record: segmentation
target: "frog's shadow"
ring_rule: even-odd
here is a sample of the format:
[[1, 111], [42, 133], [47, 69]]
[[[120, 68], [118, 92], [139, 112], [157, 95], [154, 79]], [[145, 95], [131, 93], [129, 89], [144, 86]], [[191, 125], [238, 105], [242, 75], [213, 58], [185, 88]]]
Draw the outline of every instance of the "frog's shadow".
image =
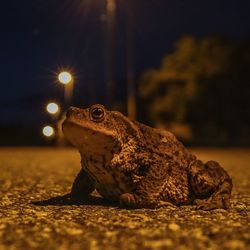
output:
[[52, 197], [48, 199], [37, 201], [32, 201], [30, 204], [37, 206], [60, 206], [73, 205], [77, 206], [88, 205], [100, 206], [115, 207], [118, 205], [114, 203], [106, 200], [101, 197], [96, 196], [92, 195], [90, 196], [85, 200], [84, 201], [80, 200], [72, 199], [70, 195], [71, 194], [67, 194], [65, 195], [64, 195]]

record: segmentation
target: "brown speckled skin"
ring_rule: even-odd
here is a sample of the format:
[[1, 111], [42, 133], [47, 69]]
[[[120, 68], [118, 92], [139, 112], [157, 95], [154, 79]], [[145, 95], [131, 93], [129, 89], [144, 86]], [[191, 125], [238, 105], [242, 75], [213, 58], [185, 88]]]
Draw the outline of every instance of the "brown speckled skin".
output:
[[[156, 129], [147, 126], [137, 122], [133, 122], [119, 112], [112, 111], [108, 111], [101, 105], [98, 104], [86, 109], [70, 108], [67, 113], [67, 117], [63, 124], [63, 131], [66, 138], [79, 150], [82, 160], [82, 168], [73, 184], [71, 193], [72, 199], [85, 199], [95, 189], [105, 198], [115, 202], [119, 202], [121, 206], [132, 208], [141, 208], [143, 207], [154, 208], [162, 206], [191, 204], [196, 205], [197, 209], [209, 210], [217, 208], [228, 208], [232, 187], [232, 183], [231, 179], [225, 170], [215, 161], [211, 161], [204, 163], [199, 160], [193, 155], [177, 140], [173, 134], [164, 130]], [[96, 119], [92, 116], [94, 108], [102, 112], [102, 117]]]

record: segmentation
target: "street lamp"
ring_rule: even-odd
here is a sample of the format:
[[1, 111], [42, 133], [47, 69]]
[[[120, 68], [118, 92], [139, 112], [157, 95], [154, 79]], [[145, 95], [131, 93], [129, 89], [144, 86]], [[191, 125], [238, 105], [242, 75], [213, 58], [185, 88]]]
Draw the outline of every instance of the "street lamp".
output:
[[43, 128], [43, 132], [44, 136], [49, 137], [55, 136], [56, 140], [56, 142], [58, 146], [63, 145], [63, 136], [61, 126], [62, 125], [63, 113], [60, 112], [60, 108], [58, 104], [54, 102], [49, 102], [46, 107], [47, 112], [53, 116], [50, 117], [55, 129], [54, 128], [50, 126], [46, 126]]
[[59, 82], [66, 85], [70, 83], [71, 83], [72, 79], [73, 79], [71, 74], [69, 72], [65, 71], [61, 72], [60, 72], [58, 76], [58, 78]]
[[[115, 37], [116, 21], [115, 23], [117, 4], [117, 0], [106, 0], [107, 5], [106, 9], [107, 13], [107, 40], [106, 44], [107, 48], [107, 91], [108, 107], [113, 108], [115, 97]], [[127, 58], [127, 112], [130, 119], [135, 120], [136, 118], [136, 101], [135, 78], [135, 74], [134, 65], [135, 61], [134, 54], [134, 47], [133, 14], [131, 11], [132, 3], [133, 5], [133, 0], [127, 2], [127, 7], [126, 11], [127, 15], [127, 29], [126, 36]]]
[[72, 100], [73, 94], [73, 85], [74, 81], [73, 77], [71, 73], [67, 71], [63, 71], [58, 74], [58, 79], [60, 83], [64, 85], [64, 95], [65, 105], [68, 106], [70, 105]]
[[59, 105], [53, 102], [51, 102], [47, 104], [46, 108], [47, 112], [53, 115], [55, 115], [59, 113]]
[[43, 127], [43, 128], [42, 132], [45, 137], [50, 137], [54, 136], [55, 132], [54, 128], [50, 126], [47, 126]]

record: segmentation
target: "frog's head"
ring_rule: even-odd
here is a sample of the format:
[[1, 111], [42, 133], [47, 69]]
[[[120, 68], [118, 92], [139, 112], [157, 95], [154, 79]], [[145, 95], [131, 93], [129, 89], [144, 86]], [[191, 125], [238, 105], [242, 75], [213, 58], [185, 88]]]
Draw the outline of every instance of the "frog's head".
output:
[[134, 123], [120, 113], [113, 111], [108, 111], [103, 105], [97, 104], [90, 107], [91, 108], [82, 109], [74, 107], [69, 108], [66, 114], [66, 118], [64, 121], [62, 126], [63, 132], [67, 140], [73, 144], [81, 153], [85, 155], [96, 154], [104, 154], [111, 153], [112, 155], [119, 152], [129, 138], [133, 138], [136, 134], [136, 128]]

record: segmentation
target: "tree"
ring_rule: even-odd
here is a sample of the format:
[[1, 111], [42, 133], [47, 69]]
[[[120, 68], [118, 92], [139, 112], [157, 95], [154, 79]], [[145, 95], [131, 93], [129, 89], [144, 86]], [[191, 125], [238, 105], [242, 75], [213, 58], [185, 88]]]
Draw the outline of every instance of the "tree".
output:
[[[249, 70], [245, 70], [250, 59], [249, 53], [250, 49], [249, 44], [244, 46], [237, 46], [227, 39], [217, 36], [198, 39], [190, 36], [186, 36], [177, 41], [173, 52], [165, 56], [159, 69], [152, 69], [145, 72], [142, 76], [140, 82], [139, 91], [140, 95], [148, 104], [147, 108], [151, 119], [155, 125], [159, 123], [171, 124], [176, 123], [183, 124], [187, 123], [192, 126], [194, 133], [195, 139], [200, 138], [208, 144], [216, 142], [216, 138], [225, 144], [232, 139], [233, 127], [238, 126], [248, 127], [244, 121], [250, 109], [243, 116], [239, 106], [246, 106], [247, 101], [245, 97], [250, 94], [249, 89], [245, 84], [250, 78]], [[233, 120], [233, 126], [228, 125], [229, 120]], [[240, 92], [244, 87], [245, 93]], [[237, 102], [232, 101], [234, 98]]]
[[187, 108], [189, 103], [195, 100], [201, 90], [200, 86], [200, 79], [212, 77], [222, 71], [227, 63], [231, 52], [231, 45], [222, 38], [214, 37], [199, 39], [189, 36], [185, 36], [176, 43], [174, 52], [164, 57], [161, 66], [158, 70], [148, 70], [141, 76], [139, 91], [141, 97], [149, 101], [149, 109], [151, 118], [155, 123], [160, 122], [179, 122], [181, 123], [186, 121], [188, 112]]

